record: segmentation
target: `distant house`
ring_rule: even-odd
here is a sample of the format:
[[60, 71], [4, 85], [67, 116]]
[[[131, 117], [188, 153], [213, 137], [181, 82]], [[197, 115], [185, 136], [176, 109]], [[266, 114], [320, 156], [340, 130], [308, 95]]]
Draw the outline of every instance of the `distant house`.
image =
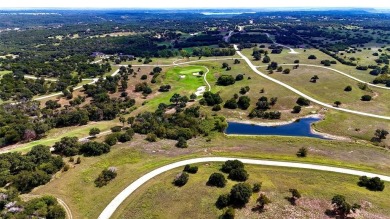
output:
[[129, 55], [121, 53], [119, 53], [119, 57], [121, 58], [125, 58], [131, 60], [132, 60], [136, 57], [133, 55]]
[[101, 52], [93, 52], [91, 55], [91, 57], [97, 58], [96, 57], [100, 58], [104, 58], [105, 56], [105, 54]]

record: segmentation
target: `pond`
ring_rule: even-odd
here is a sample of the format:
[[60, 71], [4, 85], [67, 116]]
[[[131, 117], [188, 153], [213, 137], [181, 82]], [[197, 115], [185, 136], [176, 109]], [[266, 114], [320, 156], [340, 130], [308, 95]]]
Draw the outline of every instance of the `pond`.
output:
[[267, 135], [290, 136], [295, 136], [310, 137], [322, 139], [328, 139], [323, 136], [316, 134], [312, 133], [311, 128], [311, 124], [320, 120], [322, 120], [318, 118], [309, 117], [307, 118], [303, 118], [291, 123], [283, 125], [273, 126], [265, 126], [249, 124], [234, 122], [228, 122], [228, 127], [225, 132], [227, 134], [250, 135]]

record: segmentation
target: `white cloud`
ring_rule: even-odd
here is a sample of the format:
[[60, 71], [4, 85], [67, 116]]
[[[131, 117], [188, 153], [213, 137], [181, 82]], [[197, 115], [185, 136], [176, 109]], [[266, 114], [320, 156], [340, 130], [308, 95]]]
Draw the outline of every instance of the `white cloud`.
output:
[[69, 7], [82, 8], [255, 8], [278, 7], [359, 7], [382, 8], [390, 8], [390, 1], [378, 0], [365, 1], [353, 0], [329, 0], [325, 1], [291, 0], [273, 0], [269, 1], [263, 0], [188, 0], [53, 0], [10, 0], [12, 1], [3, 0], [0, 6], [0, 8], [21, 8], [34, 7], [43, 8], [54, 7], [65, 8]]

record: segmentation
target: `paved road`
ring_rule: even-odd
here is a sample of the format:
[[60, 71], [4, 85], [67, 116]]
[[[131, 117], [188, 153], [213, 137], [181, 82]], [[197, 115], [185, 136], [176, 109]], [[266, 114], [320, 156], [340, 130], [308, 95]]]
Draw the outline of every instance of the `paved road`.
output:
[[281, 44], [278, 43], [272, 39], [268, 33], [266, 33], [267, 37], [273, 42], [273, 44], [277, 45], [290, 49], [290, 52], [288, 53], [293, 54], [298, 54], [298, 52], [297, 52], [292, 48], [288, 46]]
[[[386, 87], [375, 84], [370, 83], [357, 78], [352, 76], [348, 74], [333, 68], [328, 67], [320, 65], [306, 64], [302, 64], [298, 63], [300, 64], [279, 64], [277, 65], [284, 66], [297, 66], [295, 65], [303, 66], [314, 67], [321, 68], [333, 71], [343, 75], [354, 80], [358, 81], [358, 82], [366, 84], [373, 87], [390, 90], [390, 87]], [[267, 67], [266, 65], [264, 66], [255, 66], [258, 67]]]
[[236, 159], [246, 164], [260, 165], [282, 167], [286, 167], [308, 169], [340, 173], [359, 176], [380, 177], [382, 180], [390, 182], [390, 176], [386, 176], [367, 172], [342, 168], [326, 166], [311, 164], [290, 162], [272, 161], [267, 160], [245, 159], [239, 158], [217, 157], [207, 157], [203, 158], [198, 158], [181, 161], [177, 162], [161, 167], [146, 174], [141, 177], [132, 183], [116, 196], [106, 207], [100, 215], [98, 219], [109, 219], [112, 215], [125, 199], [129, 197], [134, 191], [151, 179], [158, 175], [173, 169], [184, 166], [188, 164], [202, 163], [207, 162], [224, 162], [228, 160], [232, 160]]
[[385, 116], [368, 113], [361, 112], [357, 111], [334, 106], [320, 101], [311, 97], [288, 85], [271, 77], [266, 74], [261, 72], [257, 69], [255, 65], [253, 65], [251, 61], [239, 51], [237, 45], [234, 45], [237, 51], [237, 54], [241, 56], [247, 63], [252, 70], [259, 75], [267, 79], [284, 87], [301, 96], [319, 105], [332, 109], [345, 112], [363, 116], [382, 119], [389, 120], [390, 120], [390, 116]]

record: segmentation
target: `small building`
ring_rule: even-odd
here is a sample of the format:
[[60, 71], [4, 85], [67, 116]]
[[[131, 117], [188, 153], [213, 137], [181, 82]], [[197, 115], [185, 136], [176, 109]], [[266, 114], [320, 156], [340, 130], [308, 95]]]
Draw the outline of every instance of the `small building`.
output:
[[100, 52], [93, 52], [91, 55], [91, 57], [97, 58], [96, 57], [100, 58], [104, 58], [106, 55], [104, 53]]

